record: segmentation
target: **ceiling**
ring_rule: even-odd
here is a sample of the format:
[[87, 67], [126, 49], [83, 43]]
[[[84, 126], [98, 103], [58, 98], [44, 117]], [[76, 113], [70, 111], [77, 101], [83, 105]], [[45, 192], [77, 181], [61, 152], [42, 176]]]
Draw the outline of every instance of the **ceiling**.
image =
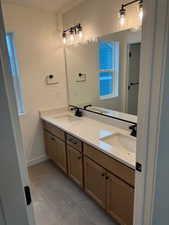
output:
[[69, 10], [74, 7], [79, 3], [85, 0], [4, 0], [1, 2], [8, 3], [12, 3], [21, 5], [27, 7], [31, 7], [39, 9], [56, 13], [60, 12], [63, 13]]

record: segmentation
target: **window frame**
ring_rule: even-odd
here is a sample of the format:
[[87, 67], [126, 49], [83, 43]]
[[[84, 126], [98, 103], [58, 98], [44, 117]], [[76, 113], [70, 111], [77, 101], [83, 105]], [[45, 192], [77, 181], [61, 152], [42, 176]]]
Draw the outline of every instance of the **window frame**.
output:
[[[21, 87], [20, 74], [18, 59], [17, 55], [16, 54], [16, 50], [14, 38], [14, 33], [12, 32], [7, 32], [6, 35], [7, 50], [9, 46], [11, 50], [11, 56], [8, 50], [8, 53], [10, 65], [10, 70], [13, 82], [15, 93], [17, 103], [17, 107], [19, 116], [21, 116], [25, 114], [25, 110], [23, 98], [23, 92]], [[12, 61], [11, 59], [12, 56]]]
[[[113, 60], [112, 67], [112, 69], [105, 70], [101, 70], [99, 65], [99, 98], [102, 100], [108, 99], [115, 98], [119, 97], [119, 80], [120, 66], [119, 62], [120, 58], [120, 42], [115, 40], [100, 40], [99, 43], [99, 47], [100, 49], [100, 44], [103, 43], [108, 43], [113, 45], [114, 44], [118, 44], [118, 63]], [[110, 94], [101, 96], [100, 93], [100, 74], [102, 73], [106, 73], [108, 72], [112, 73], [112, 93]], [[115, 52], [112, 52], [112, 57], [114, 53]], [[118, 67], [117, 65], [115, 66], [114, 64], [118, 64]], [[100, 66], [100, 62], [99, 60], [99, 64]], [[117, 67], [116, 68], [116, 69], [113, 68]], [[100, 56], [99, 59], [100, 61]]]

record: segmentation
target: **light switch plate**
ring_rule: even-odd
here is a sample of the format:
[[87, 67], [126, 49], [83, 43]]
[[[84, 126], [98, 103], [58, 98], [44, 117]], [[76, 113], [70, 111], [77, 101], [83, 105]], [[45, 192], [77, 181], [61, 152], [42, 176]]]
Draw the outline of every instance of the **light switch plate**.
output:
[[86, 81], [86, 74], [79, 73], [77, 76], [76, 82], [77, 81], [78, 82], [82, 82]]
[[48, 85], [57, 84], [58, 83], [57, 80], [57, 76], [52, 74], [51, 74], [47, 76], [47, 83]]

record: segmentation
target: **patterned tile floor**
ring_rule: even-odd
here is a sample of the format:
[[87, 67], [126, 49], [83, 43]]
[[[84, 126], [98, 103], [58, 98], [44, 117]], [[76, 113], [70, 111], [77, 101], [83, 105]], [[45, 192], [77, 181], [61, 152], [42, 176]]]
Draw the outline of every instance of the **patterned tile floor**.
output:
[[31, 183], [33, 203], [36, 222], [36, 225], [118, 225], [113, 222], [112, 218], [107, 215], [99, 206], [84, 193], [80, 189], [77, 185], [65, 176], [59, 169], [55, 167], [53, 163], [48, 161], [29, 168], [29, 174]]

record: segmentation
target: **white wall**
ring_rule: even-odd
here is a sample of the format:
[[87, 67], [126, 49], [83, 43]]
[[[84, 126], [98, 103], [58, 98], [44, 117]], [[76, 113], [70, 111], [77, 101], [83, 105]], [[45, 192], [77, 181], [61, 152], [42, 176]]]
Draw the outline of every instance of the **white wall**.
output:
[[[45, 109], [57, 107], [64, 107], [67, 103], [66, 83], [63, 50], [61, 44], [60, 35], [59, 19], [53, 14], [12, 4], [4, 4], [3, 7], [6, 31], [14, 33], [14, 39], [16, 46], [16, 51], [19, 61], [21, 81], [21, 85], [23, 90], [24, 103], [25, 107], [25, 115], [21, 116], [20, 119], [24, 144], [25, 154], [26, 152], [26, 158], [29, 164], [45, 157], [45, 153], [44, 149], [42, 131], [38, 113], [39, 109]], [[45, 77], [49, 74], [57, 74], [59, 85], [47, 86], [45, 82]]]

